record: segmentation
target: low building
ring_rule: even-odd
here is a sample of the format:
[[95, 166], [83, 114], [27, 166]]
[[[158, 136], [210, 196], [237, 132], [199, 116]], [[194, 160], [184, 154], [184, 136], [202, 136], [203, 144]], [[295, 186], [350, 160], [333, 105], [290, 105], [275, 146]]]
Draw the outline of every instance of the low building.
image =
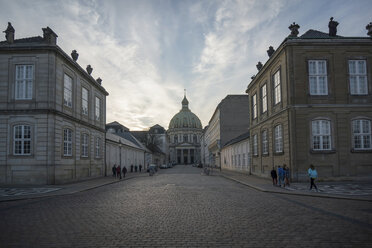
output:
[[121, 168], [126, 167], [128, 172], [133, 171], [133, 168], [141, 166], [142, 170], [146, 170], [146, 153], [151, 153], [146, 148], [142, 146], [138, 140], [130, 133], [129, 129], [117, 122], [113, 122], [106, 125], [106, 172], [109, 176], [112, 172], [112, 168], [114, 165], [119, 166], [119, 164]]
[[337, 35], [335, 27], [337, 23], [331, 19], [329, 24], [330, 30], [326, 33], [315, 30], [309, 30], [299, 37], [299, 25], [294, 23], [290, 26], [291, 34], [285, 38], [275, 52], [272, 47], [268, 50], [269, 60], [263, 65], [258, 62], [257, 67], [259, 71], [250, 83], [246, 91], [250, 98], [251, 106], [250, 131], [252, 162], [252, 174], [269, 177], [270, 170], [274, 167], [285, 164], [290, 167], [292, 180], [307, 180], [307, 170], [310, 164], [315, 165], [320, 178], [339, 178], [372, 176], [372, 144], [371, 139], [372, 103], [372, 37], [345, 37]]
[[209, 152], [209, 162], [211, 166], [217, 167], [221, 168], [221, 149], [227, 142], [236, 137], [242, 134], [247, 132], [249, 127], [249, 98], [245, 95], [227, 95], [218, 105], [215, 110], [209, 122], [208, 127], [205, 133], [207, 147]]
[[235, 171], [246, 174], [251, 174], [251, 166], [250, 159], [251, 161], [250, 152], [250, 133], [249, 131], [229, 141], [222, 147], [221, 152], [221, 170], [228, 170]]
[[0, 172], [0, 184], [57, 184], [82, 180], [89, 178], [104, 176], [105, 170], [104, 152], [106, 112], [106, 98], [108, 94], [101, 84], [101, 79], [95, 79], [91, 76], [92, 68], [88, 65], [86, 71], [77, 63], [78, 53], [74, 50], [69, 57], [57, 44], [57, 34], [48, 27], [42, 29], [43, 37], [39, 36], [19, 39], [15, 39], [15, 30], [9, 22], [6, 32], [6, 41], [0, 41]]

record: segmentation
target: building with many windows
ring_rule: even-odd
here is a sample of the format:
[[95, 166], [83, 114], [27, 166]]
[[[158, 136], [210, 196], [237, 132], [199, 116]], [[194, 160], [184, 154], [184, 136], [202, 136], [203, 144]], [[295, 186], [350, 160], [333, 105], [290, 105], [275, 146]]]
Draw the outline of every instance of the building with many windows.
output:
[[252, 173], [269, 177], [270, 170], [274, 167], [285, 164], [290, 167], [292, 180], [305, 180], [307, 176], [307, 170], [310, 164], [314, 164], [318, 171], [320, 177], [351, 177], [372, 175], [372, 155], [371, 132], [372, 110], [372, 39], [368, 37], [344, 37], [336, 35], [334, 25], [330, 25], [330, 33], [325, 33], [314, 30], [310, 30], [298, 37], [298, 25], [294, 23], [289, 27], [292, 32], [274, 52], [272, 48], [268, 50], [269, 60], [262, 66], [260, 62], [256, 67], [260, 70], [250, 83], [246, 91], [250, 98], [251, 107], [250, 132], [252, 159]]
[[43, 36], [19, 39], [14, 39], [15, 31], [10, 22], [6, 31], [6, 41], [0, 41], [0, 172], [0, 183], [7, 184], [57, 184], [105, 175], [104, 144], [105, 140], [106, 98], [108, 94], [101, 84], [101, 79], [95, 80], [90, 74], [92, 69], [89, 64], [86, 71], [76, 62], [78, 55], [75, 50], [69, 57], [57, 44], [57, 35], [48, 27], [43, 29]]
[[241, 173], [250, 174], [251, 167], [250, 164], [250, 137], [249, 139], [250, 132], [248, 131], [242, 134], [235, 138], [227, 142], [221, 149], [221, 169], [228, 170], [237, 171]]
[[221, 159], [221, 149], [226, 143], [249, 130], [249, 99], [247, 95], [227, 95], [217, 106], [209, 122], [208, 127], [205, 131], [203, 143], [207, 146], [204, 150], [210, 152], [206, 157], [205, 153], [202, 160], [208, 160], [209, 165], [220, 168], [222, 166]]
[[171, 120], [169, 124], [169, 128], [167, 132], [168, 139], [169, 155], [169, 162], [179, 164], [190, 164], [199, 163], [201, 160], [200, 138], [202, 134], [202, 127], [200, 119], [189, 109], [188, 105], [189, 103], [185, 95], [182, 101], [182, 108]]

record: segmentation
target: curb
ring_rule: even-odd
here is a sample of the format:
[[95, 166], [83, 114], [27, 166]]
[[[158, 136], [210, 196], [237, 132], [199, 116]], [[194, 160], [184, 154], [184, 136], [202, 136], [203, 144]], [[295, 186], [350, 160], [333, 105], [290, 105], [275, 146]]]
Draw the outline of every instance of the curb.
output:
[[227, 179], [231, 180], [249, 187], [255, 190], [267, 193], [272, 193], [281, 194], [292, 195], [308, 197], [312, 197], [327, 198], [331, 199], [348, 200], [361, 201], [372, 202], [372, 199], [355, 198], [338, 196], [328, 195], [317, 195], [300, 193], [292, 192], [283, 192], [268, 190], [262, 188], [242, 181], [222, 174], [218, 176], [221, 176]]
[[58, 193], [56, 194], [43, 195], [39, 194], [39, 195], [36, 194], [32, 196], [33, 195], [28, 195], [24, 197], [19, 198], [7, 199], [1, 199], [1, 196], [0, 199], [0, 203], [3, 202], [17, 201], [24, 200], [38, 199], [45, 198], [57, 197], [62, 196], [71, 195], [76, 193], [83, 192], [98, 188], [104, 186], [113, 184], [140, 177], [143, 177], [148, 174], [142, 174], [144, 175], [140, 175], [127, 178], [115, 181], [105, 183], [98, 185], [93, 186], [88, 188], [77, 190], [70, 192], [63, 193], [59, 194]]

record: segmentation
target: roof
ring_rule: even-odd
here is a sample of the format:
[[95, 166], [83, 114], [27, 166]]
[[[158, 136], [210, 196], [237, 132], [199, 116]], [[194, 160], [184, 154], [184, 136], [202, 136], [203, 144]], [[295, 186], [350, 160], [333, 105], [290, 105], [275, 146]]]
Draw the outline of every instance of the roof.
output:
[[299, 37], [299, 38], [306, 39], [325, 39], [344, 38], [344, 37], [336, 35], [337, 36], [331, 36], [327, 33], [326, 33], [319, 31], [311, 29], [309, 30]]
[[129, 131], [129, 128], [128, 128], [116, 121], [106, 124], [106, 129], [110, 128], [111, 127], [119, 127], [126, 131]]
[[152, 153], [156, 153], [165, 154], [157, 145], [150, 143], [151, 144], [147, 145], [147, 147]]
[[224, 147], [237, 143], [246, 139], [250, 137], [250, 135], [249, 131], [247, 132], [246, 132], [236, 137], [225, 143], [226, 144], [222, 146]]
[[[34, 37], [30, 37], [18, 39], [15, 39], [13, 44], [31, 43], [41, 43], [45, 42], [44, 38], [40, 36], [36, 36]], [[10, 44], [6, 41], [0, 41], [0, 44]]]
[[188, 103], [189, 103], [185, 96], [183, 100], [182, 101], [182, 108], [178, 113], [173, 116], [169, 124], [169, 125], [168, 129], [171, 130], [177, 128], [187, 128], [202, 129], [202, 125], [200, 120], [188, 107]]

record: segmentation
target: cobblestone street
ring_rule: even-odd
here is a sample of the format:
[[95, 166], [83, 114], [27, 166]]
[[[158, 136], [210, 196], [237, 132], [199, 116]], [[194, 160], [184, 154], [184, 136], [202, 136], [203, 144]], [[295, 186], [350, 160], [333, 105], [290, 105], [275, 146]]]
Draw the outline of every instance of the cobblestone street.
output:
[[372, 203], [367, 201], [343, 200], [280, 194], [264, 193], [219, 176], [201, 176], [201, 169], [179, 165], [171, 169], [161, 170], [153, 177], [141, 177], [104, 186], [75, 194], [27, 200], [0, 202], [0, 247], [372, 247]]

